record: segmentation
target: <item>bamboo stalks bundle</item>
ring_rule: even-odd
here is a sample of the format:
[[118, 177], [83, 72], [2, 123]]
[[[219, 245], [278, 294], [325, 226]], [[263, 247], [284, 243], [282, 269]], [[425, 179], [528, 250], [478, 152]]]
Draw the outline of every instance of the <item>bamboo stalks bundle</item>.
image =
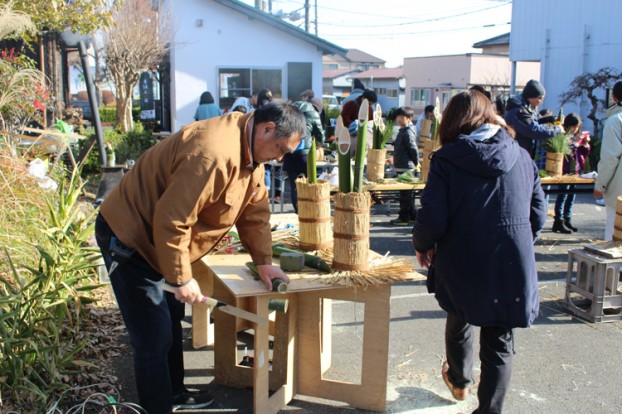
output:
[[368, 268], [370, 208], [371, 204], [371, 198], [369, 192], [353, 192], [348, 194], [340, 193], [335, 194], [335, 216], [333, 234], [334, 242], [334, 251], [333, 268], [340, 270], [364, 270]]
[[424, 140], [428, 140], [432, 138], [432, 121], [428, 119], [422, 119], [421, 122], [420, 134], [419, 136], [420, 142], [423, 142]]
[[386, 149], [369, 149], [367, 156], [367, 178], [369, 181], [376, 182], [380, 181], [384, 179], [385, 173], [386, 153]]
[[299, 243], [301, 250], [306, 251], [329, 248], [332, 244], [331, 212], [330, 203], [330, 186], [329, 182], [322, 180], [318, 180], [316, 184], [309, 183], [306, 178], [300, 178], [296, 180], [296, 187], [298, 194]]
[[[375, 183], [384, 179], [385, 173], [386, 153], [385, 146], [387, 141], [392, 135], [392, 131], [388, 129], [384, 123], [382, 116], [382, 109], [380, 104], [376, 104], [376, 108], [374, 112], [372, 148], [368, 151], [367, 158], [367, 179]], [[392, 130], [392, 124], [390, 121], [389, 124]]]
[[560, 153], [546, 152], [546, 158], [545, 169], [548, 175], [552, 177], [561, 177], [563, 174], [563, 166], [564, 154]]
[[421, 169], [421, 175], [420, 177], [422, 182], [428, 181], [427, 179], [430, 167], [431, 154], [440, 148], [440, 142], [437, 140], [425, 140], [423, 146], [423, 155]]

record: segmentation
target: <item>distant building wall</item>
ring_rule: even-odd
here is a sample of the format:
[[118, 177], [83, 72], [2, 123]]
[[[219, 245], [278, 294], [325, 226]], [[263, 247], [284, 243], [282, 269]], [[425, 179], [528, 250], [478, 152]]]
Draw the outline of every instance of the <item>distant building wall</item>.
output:
[[[622, 71], [622, 43], [620, 39], [619, 21], [622, 14], [622, 0], [601, 0], [594, 2], [579, 0], [548, 0], [544, 2], [537, 0], [514, 0], [512, 8], [512, 28], [510, 40], [510, 60], [515, 61], [541, 61], [541, 80], [547, 91], [543, 107], [558, 108], [560, 101], [559, 96], [567, 90], [573, 79], [586, 72], [593, 73], [604, 67], [612, 67]], [[564, 106], [564, 113], [578, 112], [584, 119], [592, 106], [585, 98], [580, 104], [571, 104]], [[600, 91], [600, 97], [604, 99], [606, 91]]]

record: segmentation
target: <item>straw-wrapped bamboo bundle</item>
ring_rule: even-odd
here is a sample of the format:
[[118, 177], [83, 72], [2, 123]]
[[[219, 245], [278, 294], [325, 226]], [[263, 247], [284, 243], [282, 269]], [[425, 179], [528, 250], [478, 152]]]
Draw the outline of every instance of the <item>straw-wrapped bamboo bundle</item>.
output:
[[368, 268], [370, 208], [371, 204], [371, 198], [369, 192], [354, 192], [350, 193], [337, 193], [335, 196], [335, 217], [333, 229], [334, 249], [333, 268], [340, 270], [364, 270]]
[[308, 183], [306, 178], [300, 178], [296, 180], [296, 187], [298, 195], [298, 209], [299, 231], [300, 248], [305, 251], [325, 249], [332, 246], [332, 237], [330, 199], [330, 186], [329, 182], [322, 180], [318, 180], [316, 184], [312, 184]]

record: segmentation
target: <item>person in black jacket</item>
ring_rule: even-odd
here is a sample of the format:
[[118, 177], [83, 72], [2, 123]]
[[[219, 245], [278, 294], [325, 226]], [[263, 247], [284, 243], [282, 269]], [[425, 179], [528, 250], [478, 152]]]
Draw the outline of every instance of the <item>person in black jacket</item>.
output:
[[283, 160], [283, 168], [289, 177], [289, 181], [292, 204], [296, 213], [298, 213], [297, 192], [295, 181], [301, 175], [307, 176], [307, 158], [313, 140], [315, 139], [316, 143], [316, 148], [320, 148], [324, 141], [324, 132], [320, 118], [320, 112], [322, 108], [319, 102], [314, 105], [315, 101], [297, 101], [292, 104], [297, 106], [305, 116], [306, 124], [306, 132], [300, 144], [293, 153], [286, 154]]
[[442, 147], [434, 153], [413, 232], [413, 242], [419, 264], [428, 269], [427, 287], [447, 314], [445, 334], [446, 358], [441, 370], [443, 379], [455, 399], [462, 400], [468, 398], [468, 387], [471, 382], [475, 351], [475, 326], [480, 326], [480, 346], [481, 376], [477, 393], [479, 405], [475, 413], [484, 414], [501, 413], [505, 396], [509, 389], [514, 350], [514, 327], [529, 327], [539, 313], [539, 296], [533, 243], [546, 221], [547, 211], [537, 169], [529, 154], [511, 137], [511, 130], [497, 116], [489, 99], [479, 91], [467, 90], [456, 95], [448, 102], [439, 131]]
[[[417, 145], [417, 139], [414, 125], [412, 123], [412, 119], [414, 115], [413, 110], [409, 107], [404, 106], [397, 109], [394, 114], [396, 123], [401, 127], [394, 141], [394, 149], [393, 162], [396, 172], [412, 171], [419, 163], [419, 155]], [[391, 225], [402, 226], [406, 226], [414, 222], [416, 215], [414, 195], [414, 191], [410, 190], [400, 190], [400, 209], [398, 218], [390, 221]]]
[[520, 146], [527, 150], [533, 160], [535, 158], [536, 150], [536, 142], [563, 133], [562, 126], [557, 126], [552, 129], [538, 123], [538, 115], [537, 108], [543, 102], [546, 91], [543, 85], [538, 81], [533, 79], [528, 81], [523, 90], [521, 95], [515, 95], [510, 98], [507, 103], [506, 112], [504, 116], [505, 122], [516, 131], [516, 140]]

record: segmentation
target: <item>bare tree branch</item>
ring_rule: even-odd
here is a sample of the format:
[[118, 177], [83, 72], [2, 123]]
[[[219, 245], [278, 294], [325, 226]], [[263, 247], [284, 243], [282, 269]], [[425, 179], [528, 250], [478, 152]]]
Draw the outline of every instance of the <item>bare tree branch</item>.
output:
[[568, 90], [560, 95], [561, 105], [572, 102], [579, 103], [584, 96], [589, 100], [592, 106], [587, 118], [592, 120], [594, 127], [593, 136], [599, 137], [600, 122], [602, 118], [597, 117], [604, 112], [606, 101], [597, 95], [597, 90], [611, 88], [616, 81], [622, 79], [622, 75], [617, 69], [609, 67], [604, 67], [594, 73], [587, 72], [577, 77], [571, 82]]
[[170, 12], [161, 3], [154, 9], [150, 0], [126, 0], [121, 9], [112, 16], [116, 25], [105, 32], [105, 43], [106, 67], [116, 88], [117, 96], [117, 113], [118, 127], [123, 131], [127, 131], [133, 128], [133, 123], [131, 115], [132, 91], [143, 71], [155, 70], [169, 51], [172, 35]]

